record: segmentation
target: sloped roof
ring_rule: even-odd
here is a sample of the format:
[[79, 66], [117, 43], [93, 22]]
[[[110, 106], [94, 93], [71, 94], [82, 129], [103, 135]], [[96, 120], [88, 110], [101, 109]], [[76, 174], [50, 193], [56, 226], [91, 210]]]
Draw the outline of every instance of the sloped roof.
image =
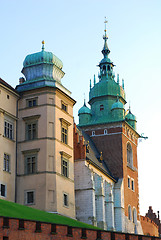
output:
[[13, 91], [18, 94], [18, 92], [10, 85], [2, 79], [0, 77], [0, 83]]
[[103, 160], [100, 160], [101, 153], [98, 150], [95, 145], [93, 141], [88, 134], [86, 134], [82, 129], [81, 131], [84, 138], [86, 146], [88, 143], [89, 147], [89, 151], [86, 152], [86, 160], [89, 161], [90, 161], [90, 163], [94, 165], [94, 166], [100, 170], [105, 174], [109, 176], [109, 177], [115, 181], [117, 181], [112, 175], [106, 164]]

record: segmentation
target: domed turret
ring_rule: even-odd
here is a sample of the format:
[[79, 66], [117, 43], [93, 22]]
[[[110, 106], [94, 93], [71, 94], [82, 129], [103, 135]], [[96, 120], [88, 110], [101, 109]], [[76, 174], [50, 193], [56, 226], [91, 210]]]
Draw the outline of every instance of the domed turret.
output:
[[129, 111], [127, 115], [126, 114], [125, 119], [136, 131], [136, 124], [137, 120], [136, 122], [136, 116], [131, 113], [131, 110], [129, 106]]
[[84, 105], [80, 108], [78, 112], [79, 120], [79, 124], [83, 125], [88, 123], [90, 121], [91, 117], [91, 110], [86, 106], [85, 99], [84, 101]]
[[124, 116], [125, 112], [124, 105], [121, 101], [120, 103], [119, 97], [118, 97], [116, 102], [114, 103], [113, 104], [111, 108], [112, 116], [115, 120], [119, 120], [124, 119]]
[[23, 63], [23, 66], [22, 73], [25, 75], [26, 81], [45, 80], [43, 79], [52, 80], [61, 81], [61, 79], [64, 75], [64, 72], [62, 71], [63, 65], [62, 61], [51, 52], [46, 52], [44, 49], [44, 41], [42, 41], [42, 51], [40, 52], [35, 53], [27, 55]]

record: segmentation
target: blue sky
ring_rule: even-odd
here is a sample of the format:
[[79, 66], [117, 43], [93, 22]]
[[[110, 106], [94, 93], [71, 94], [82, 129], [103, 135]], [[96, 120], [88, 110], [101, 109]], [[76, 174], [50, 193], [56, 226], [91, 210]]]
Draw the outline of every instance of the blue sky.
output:
[[143, 216], [146, 213], [149, 205], [152, 205], [155, 211], [161, 210], [161, 193], [159, 188], [161, 171], [160, 141], [161, 131], [160, 125], [161, 119], [161, 89], [161, 4], [160, 0], [86, 0], [63, 0], [59, 1], [53, 0], [30, 0], [26, 1], [22, 0], [0, 0], [0, 30], [1, 34], [0, 41], [0, 77], [10, 84], [14, 87], [18, 84], [18, 79], [22, 76], [21, 72], [24, 59], [26, 55], [41, 50], [41, 41], [45, 39], [45, 50], [52, 52], [62, 60], [64, 65], [63, 69], [66, 74], [61, 83], [72, 91], [72, 96], [77, 102], [74, 111], [75, 122], [78, 122], [77, 113], [79, 108], [83, 105], [84, 92], [88, 103], [89, 83], [90, 79], [93, 81], [94, 74], [98, 75], [98, 67], [96, 66], [102, 58], [101, 50], [103, 46], [104, 22], [105, 15], [108, 20], [107, 32], [109, 37], [108, 44], [111, 51], [110, 57], [116, 66], [114, 72], [120, 74], [120, 79], [124, 78], [127, 103], [125, 108], [128, 108], [130, 102], [132, 112], [137, 116], [137, 127], [139, 134], [143, 133], [149, 138], [139, 143], [138, 150], [139, 173], [140, 195], [140, 211]]

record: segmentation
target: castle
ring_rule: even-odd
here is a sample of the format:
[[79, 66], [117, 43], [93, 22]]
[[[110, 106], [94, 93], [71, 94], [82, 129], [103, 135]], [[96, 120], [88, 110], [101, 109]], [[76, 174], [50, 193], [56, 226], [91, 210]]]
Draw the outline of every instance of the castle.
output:
[[45, 51], [44, 42], [42, 42], [42, 51], [30, 54], [24, 59], [22, 72], [26, 78], [20, 78], [19, 83], [15, 89], [8, 84], [0, 78], [0, 128], [1, 159], [0, 164], [0, 198], [26, 205], [43, 210], [71, 217], [107, 230], [140, 234], [145, 234], [141, 221], [139, 210], [138, 169], [137, 158], [137, 146], [139, 135], [136, 129], [136, 118], [130, 110], [126, 113], [124, 107], [126, 103], [124, 85], [124, 80], [120, 86], [119, 75], [116, 82], [113, 71], [114, 65], [109, 57], [110, 51], [107, 44], [107, 33], [105, 28], [103, 52], [103, 58], [99, 64], [99, 80], [90, 84], [89, 101], [90, 109], [85, 103], [79, 111], [79, 123], [77, 127], [73, 121], [73, 107], [76, 102], [71, 96], [71, 92], [62, 85], [61, 80], [64, 75], [62, 61], [52, 53]]

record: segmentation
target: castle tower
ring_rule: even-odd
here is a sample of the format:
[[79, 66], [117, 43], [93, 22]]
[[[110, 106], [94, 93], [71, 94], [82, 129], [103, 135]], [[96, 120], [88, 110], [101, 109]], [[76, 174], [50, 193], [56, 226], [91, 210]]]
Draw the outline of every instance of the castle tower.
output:
[[42, 51], [26, 56], [23, 65], [22, 73], [24, 74], [25, 78], [20, 78], [20, 83], [16, 88], [21, 97], [18, 108], [18, 144], [17, 183], [17, 203], [24, 204], [47, 211], [54, 212], [72, 217], [75, 217], [74, 179], [73, 164], [73, 106], [75, 102], [71, 97], [71, 92], [62, 85], [61, 80], [64, 75], [62, 61], [52, 53], [44, 50], [44, 42], [42, 42]]
[[137, 156], [137, 147], [139, 135], [136, 130], [136, 119], [129, 109], [128, 114], [125, 114], [124, 106], [126, 103], [124, 87], [124, 80], [121, 87], [118, 74], [116, 82], [115, 80], [115, 76], [113, 71], [114, 65], [109, 57], [110, 51], [107, 44], [107, 31], [105, 25], [105, 33], [103, 37], [104, 41], [103, 51], [102, 49], [103, 58], [99, 64], [99, 79], [97, 83], [94, 78], [94, 85], [90, 86], [89, 101], [90, 108], [87, 109], [90, 114], [90, 116], [87, 121], [86, 115], [79, 110], [79, 122], [78, 127], [86, 133], [94, 143], [100, 153], [102, 151], [103, 161], [107, 166], [111, 174], [117, 181], [114, 188], [114, 197], [115, 201], [114, 206], [115, 228], [118, 231], [136, 233], [142, 233], [142, 229], [140, 224], [139, 209], [138, 171]]

